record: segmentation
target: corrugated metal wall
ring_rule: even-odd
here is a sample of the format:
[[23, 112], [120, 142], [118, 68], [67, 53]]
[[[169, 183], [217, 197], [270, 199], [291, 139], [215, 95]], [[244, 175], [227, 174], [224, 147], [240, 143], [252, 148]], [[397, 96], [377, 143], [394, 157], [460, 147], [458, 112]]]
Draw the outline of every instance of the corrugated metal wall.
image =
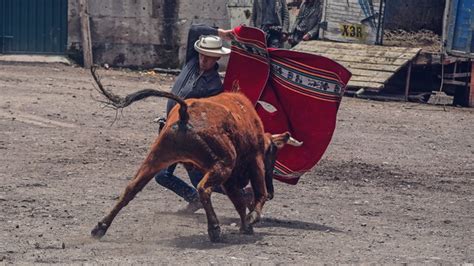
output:
[[66, 50], [67, 40], [67, 19], [68, 13], [67, 0], [0, 0], [0, 53], [5, 53], [12, 54], [16, 53], [29, 54], [64, 54]]

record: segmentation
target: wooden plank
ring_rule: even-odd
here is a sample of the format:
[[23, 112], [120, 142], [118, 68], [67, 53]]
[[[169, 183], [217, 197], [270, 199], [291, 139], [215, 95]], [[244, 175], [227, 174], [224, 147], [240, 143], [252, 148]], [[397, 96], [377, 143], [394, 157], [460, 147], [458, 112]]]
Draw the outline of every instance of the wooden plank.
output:
[[384, 77], [377, 77], [359, 76], [356, 75], [351, 77], [351, 81], [358, 81], [363, 82], [378, 83], [385, 84], [388, 79]]
[[391, 46], [384, 46], [372, 45], [352, 43], [341, 43], [325, 41], [320, 41], [314, 40], [312, 41], [302, 42], [293, 49], [298, 50], [299, 46], [322, 47], [327, 47], [339, 49], [343, 49], [355, 51], [361, 50], [378, 49], [388, 50], [392, 52], [413, 53], [418, 53], [422, 48], [399, 47]]
[[92, 50], [91, 37], [89, 20], [88, 5], [88, 0], [78, 0], [79, 8], [79, 13], [81, 25], [81, 34], [82, 40], [81, 38], [83, 53], [84, 68], [91, 68], [93, 61]]
[[367, 77], [378, 77], [388, 79], [392, 76], [395, 74], [392, 72], [384, 72], [373, 70], [352, 69], [351, 69], [352, 76]]
[[388, 72], [395, 73], [400, 67], [401, 66], [387, 65], [367, 64], [363, 63], [353, 62], [345, 62], [339, 61], [338, 63], [351, 70], [351, 71], [356, 70], [375, 70], [381, 72]]
[[302, 45], [297, 47], [297, 50], [302, 50], [316, 53], [327, 54], [337, 54], [354, 55], [355, 52], [359, 56], [370, 56], [381, 57], [394, 58], [398, 58], [402, 55], [408, 55], [413, 57], [418, 54], [415, 52], [395, 52], [388, 49], [381, 49], [376, 46], [372, 49], [368, 48], [368, 49], [353, 51], [355, 50], [349, 49], [341, 49], [330, 47], [322, 47], [314, 46]]
[[[454, 73], [444, 74], [444, 77], [447, 78], [461, 78], [470, 77], [471, 75], [470, 71], [469, 73]], [[440, 75], [437, 76], [440, 77]]]
[[345, 12], [340, 10], [332, 10], [331, 12], [326, 14], [326, 18], [329, 24], [330, 23], [338, 25], [336, 24], [349, 24], [347, 23], [356, 24], [360, 24], [361, 18], [364, 16], [359, 16], [358, 14], [350, 13]]
[[333, 53], [323, 53], [313, 52], [315, 53], [335, 60], [336, 59], [348, 62], [359, 62], [374, 63], [384, 65], [403, 65], [409, 60], [411, 60], [415, 57], [412, 55], [404, 54], [400, 54], [396, 57], [386, 57], [382, 55], [380, 56], [368, 56], [360, 55], [356, 52], [355, 54]]
[[402, 66], [406, 64], [411, 58], [401, 58], [397, 59], [391, 58], [366, 57], [361, 56], [341, 55], [331, 54], [333, 55], [325, 54], [320, 54], [337, 62], [353, 62], [370, 64], [383, 65], [387, 65]]
[[369, 82], [359, 81], [354, 81], [350, 80], [348, 84], [348, 87], [367, 88], [375, 90], [381, 90], [384, 86], [384, 84], [382, 83]]
[[[378, 69], [378, 67], [388, 66], [392, 69], [398, 70], [402, 66], [406, 64], [410, 60], [406, 59], [391, 59], [379, 58], [361, 57], [361, 58], [344, 55], [334, 55], [316, 54], [318, 55], [326, 57], [338, 62], [343, 65], [362, 64], [367, 65], [367, 69]], [[373, 65], [373, 67], [369, 67], [368, 65]]]
[[312, 51], [300, 49], [294, 49], [294, 50], [311, 53], [327, 57], [336, 61], [340, 62], [346, 62], [348, 63], [353, 62], [369, 64], [388, 65], [402, 66], [406, 64], [406, 62], [412, 60], [415, 56], [412, 55], [402, 54], [398, 57], [394, 57], [392, 58], [388, 57], [376, 56], [366, 56], [350, 55], [342, 53], [320, 53], [316, 51]]

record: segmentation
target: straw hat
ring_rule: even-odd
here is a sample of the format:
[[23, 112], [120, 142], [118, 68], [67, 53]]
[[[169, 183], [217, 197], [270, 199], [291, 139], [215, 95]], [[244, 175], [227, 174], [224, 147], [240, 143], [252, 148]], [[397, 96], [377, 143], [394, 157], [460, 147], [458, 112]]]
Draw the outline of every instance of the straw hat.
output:
[[211, 35], [207, 35], [209, 36], [202, 36], [195, 42], [194, 47], [196, 51], [204, 55], [212, 57], [219, 57], [230, 54], [231, 50], [223, 46], [223, 44], [221, 38], [217, 36]]

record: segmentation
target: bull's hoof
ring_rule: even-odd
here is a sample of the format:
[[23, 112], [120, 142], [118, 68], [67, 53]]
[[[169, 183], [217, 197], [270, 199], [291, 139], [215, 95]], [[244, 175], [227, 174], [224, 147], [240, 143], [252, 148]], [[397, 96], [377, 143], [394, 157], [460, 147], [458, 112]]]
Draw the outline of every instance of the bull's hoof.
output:
[[254, 224], [260, 221], [260, 214], [258, 214], [255, 210], [251, 212], [246, 216], [246, 223], [250, 225]]
[[218, 226], [214, 228], [209, 228], [208, 231], [209, 238], [211, 242], [220, 242], [222, 241], [222, 237], [221, 230], [219, 226]]
[[104, 223], [99, 222], [94, 228], [91, 232], [91, 236], [97, 239], [99, 239], [103, 237], [106, 233], [108, 228], [108, 226]]
[[248, 226], [242, 225], [240, 228], [240, 232], [243, 234], [249, 235], [253, 235], [254, 233], [252, 225], [246, 225]]
[[272, 192], [268, 192], [267, 199], [268, 200], [272, 200], [274, 197], [274, 193]]

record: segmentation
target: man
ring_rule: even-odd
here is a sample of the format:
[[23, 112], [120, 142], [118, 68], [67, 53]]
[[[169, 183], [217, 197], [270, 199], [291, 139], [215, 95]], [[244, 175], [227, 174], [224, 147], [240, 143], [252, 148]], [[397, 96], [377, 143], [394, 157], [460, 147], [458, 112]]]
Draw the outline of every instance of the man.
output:
[[251, 18], [250, 25], [262, 29], [266, 34], [267, 47], [281, 48], [283, 43], [287, 40], [289, 27], [289, 13], [286, 0], [254, 0]]
[[[218, 29], [203, 25], [192, 25], [189, 31], [188, 36], [185, 65], [180, 73], [177, 77], [171, 91], [174, 94], [184, 99], [193, 98], [200, 98], [212, 96], [222, 92], [222, 83], [218, 71], [218, 66], [217, 61], [223, 56], [230, 54], [230, 49], [223, 47], [221, 39], [230, 40], [232, 30], [228, 30]], [[201, 207], [198, 194], [195, 188], [204, 175], [197, 170], [187, 169], [193, 187], [174, 175], [176, 164], [174, 164], [157, 174], [155, 177], [156, 182], [165, 187], [171, 190], [186, 200], [189, 204], [184, 211], [193, 212]], [[176, 104], [174, 100], [168, 100], [167, 107], [167, 115]]]
[[306, 41], [316, 39], [318, 38], [319, 28], [319, 24], [321, 20], [323, 0], [305, 0], [301, 5], [293, 27], [292, 28], [288, 41], [291, 46], [293, 47], [298, 44], [301, 40]]

